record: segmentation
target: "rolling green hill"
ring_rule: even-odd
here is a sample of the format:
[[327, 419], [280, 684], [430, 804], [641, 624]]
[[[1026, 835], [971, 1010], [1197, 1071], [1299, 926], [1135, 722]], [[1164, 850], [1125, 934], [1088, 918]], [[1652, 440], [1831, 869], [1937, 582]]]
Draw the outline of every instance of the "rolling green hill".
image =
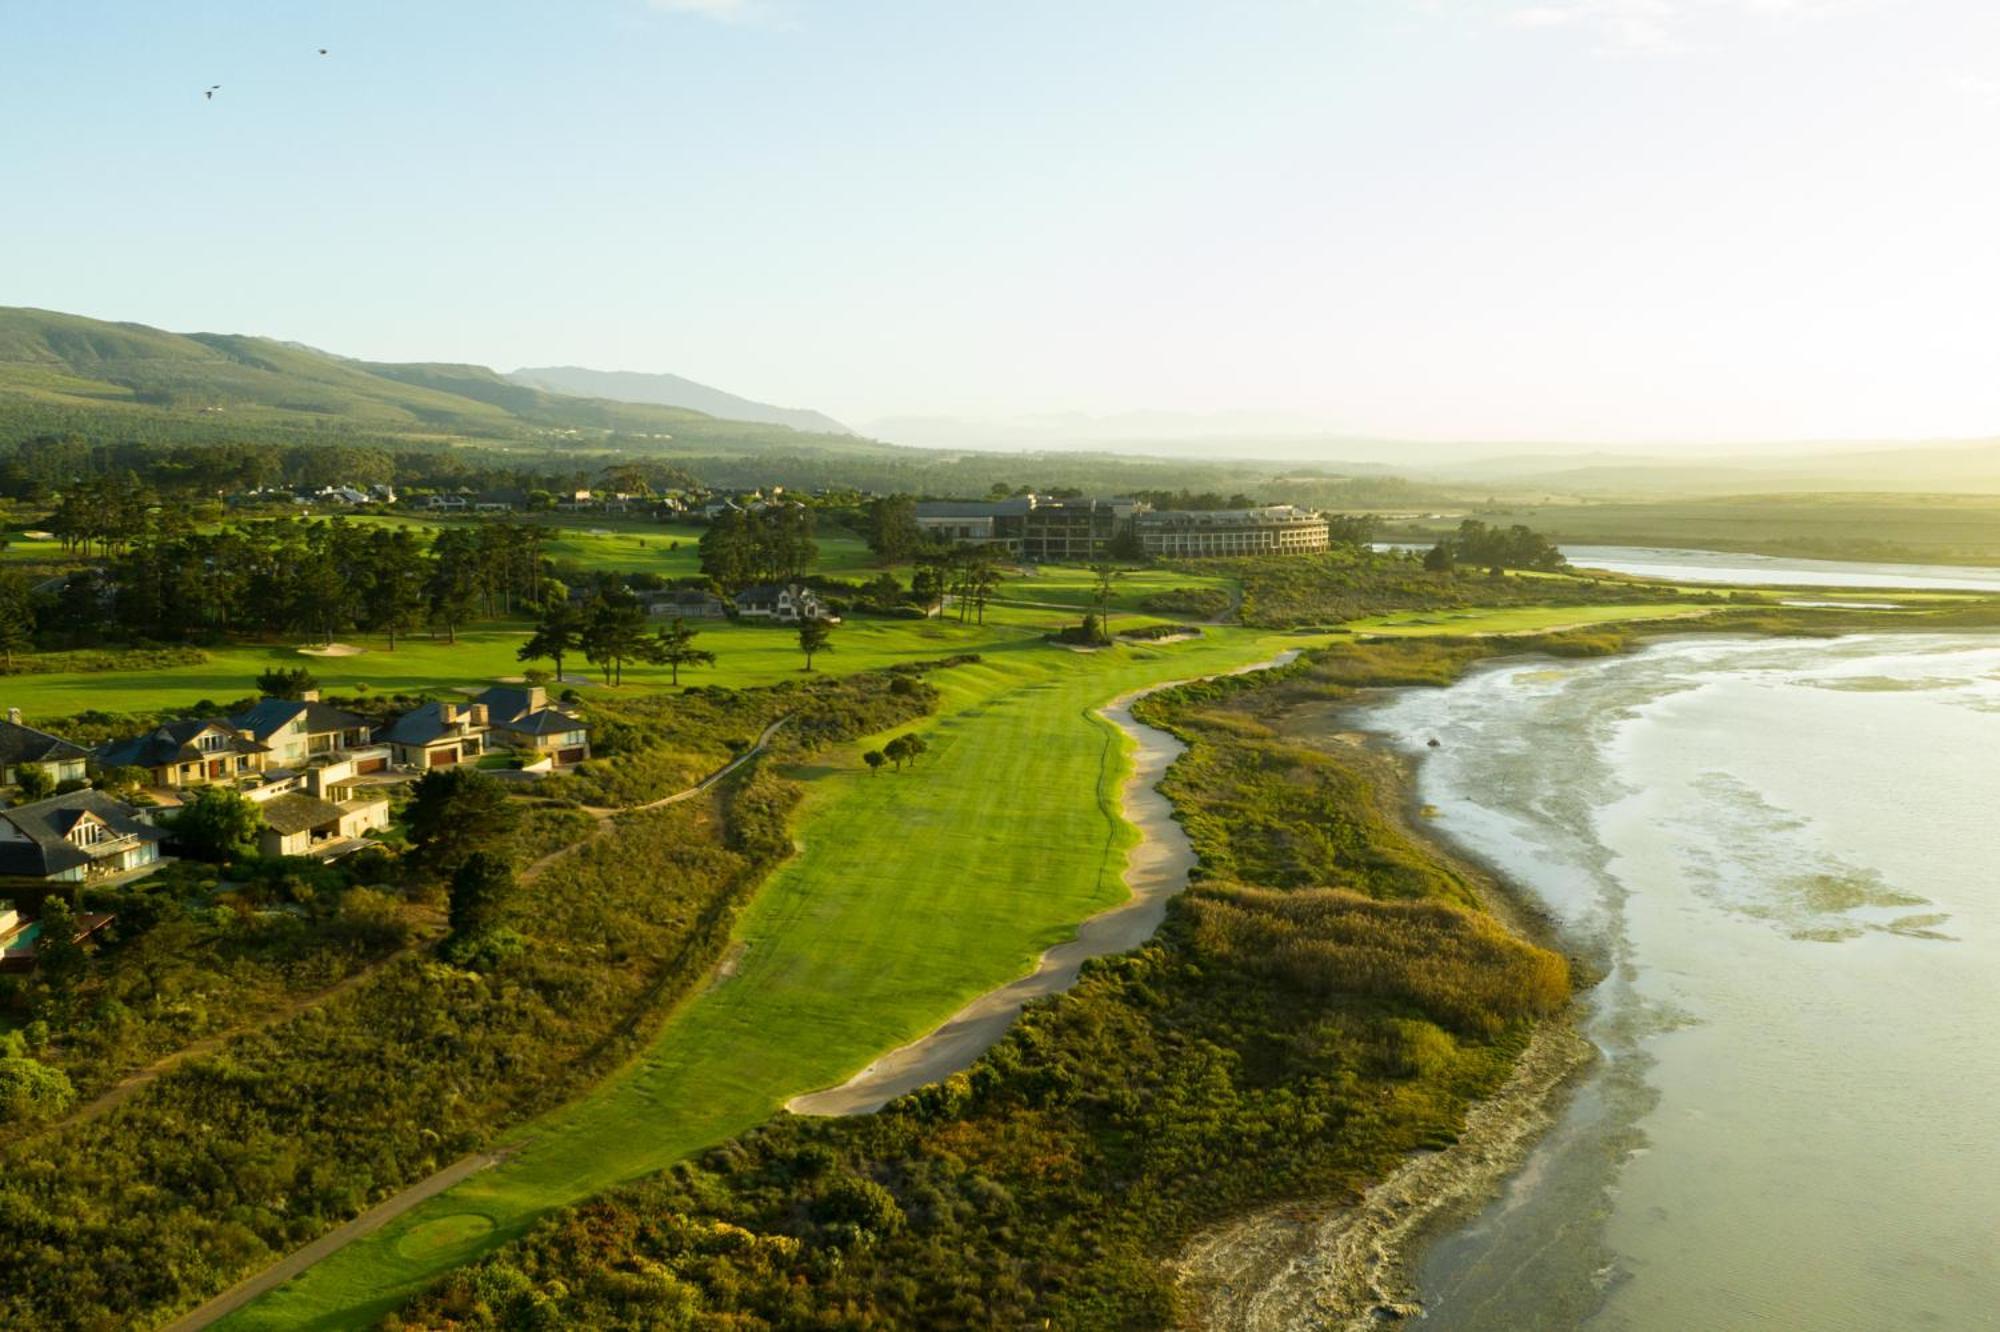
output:
[[846, 435], [812, 435], [769, 423], [729, 421], [684, 408], [568, 396], [511, 381], [487, 368], [473, 365], [370, 363], [279, 340], [232, 334], [179, 334], [131, 323], [114, 323], [37, 309], [0, 307], [0, 413], [47, 424], [74, 418], [95, 424], [123, 413], [175, 418], [190, 428], [209, 427], [216, 433], [249, 427], [502, 442], [565, 435], [630, 436], [664, 451], [853, 448], [857, 441]]

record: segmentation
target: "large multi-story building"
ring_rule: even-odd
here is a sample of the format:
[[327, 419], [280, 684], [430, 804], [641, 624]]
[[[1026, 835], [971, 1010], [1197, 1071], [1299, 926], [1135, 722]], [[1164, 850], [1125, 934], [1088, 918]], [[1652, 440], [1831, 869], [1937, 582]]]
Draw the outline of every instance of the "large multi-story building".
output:
[[958, 545], [982, 546], [1033, 562], [1078, 563], [1111, 557], [1122, 544], [1127, 550], [1157, 558], [1208, 558], [1225, 556], [1309, 553], [1328, 549], [1328, 528], [1324, 516], [1289, 505], [1218, 511], [1152, 510], [1146, 503], [1125, 499], [1053, 499], [1029, 496], [990, 502], [927, 501], [916, 504], [916, 524], [934, 538]]
[[1152, 511], [1137, 516], [1137, 533], [1141, 551], [1149, 557], [1175, 559], [1324, 552], [1330, 544], [1326, 517], [1288, 504], [1249, 509], [1201, 511]]

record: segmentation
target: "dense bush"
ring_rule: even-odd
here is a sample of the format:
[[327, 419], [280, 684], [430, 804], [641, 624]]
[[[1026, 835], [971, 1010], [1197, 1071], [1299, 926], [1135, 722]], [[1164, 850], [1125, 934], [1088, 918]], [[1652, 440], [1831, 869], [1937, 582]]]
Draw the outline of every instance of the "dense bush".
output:
[[[724, 945], [733, 911], [784, 844], [768, 837], [773, 810], [785, 809], [792, 787], [760, 773], [717, 802], [690, 802], [634, 818], [549, 870], [509, 902], [499, 922], [527, 944], [482, 974], [413, 956], [349, 992], [168, 1073], [84, 1132], [54, 1134], [0, 1148], [0, 1250], [10, 1254], [8, 1282], [0, 1290], [0, 1325], [20, 1329], [126, 1325], [189, 1303], [489, 1140], [500, 1129], [555, 1103], [626, 1055], [674, 996], [699, 979]], [[724, 834], [730, 806], [740, 799], [756, 832]], [[83, 1251], [98, 1257], [80, 1268], [72, 1259]]]

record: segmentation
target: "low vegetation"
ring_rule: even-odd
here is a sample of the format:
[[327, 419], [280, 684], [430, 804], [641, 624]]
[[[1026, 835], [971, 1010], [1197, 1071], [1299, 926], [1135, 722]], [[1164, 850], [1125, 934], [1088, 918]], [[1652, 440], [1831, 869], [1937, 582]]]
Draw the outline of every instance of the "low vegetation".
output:
[[1427, 611], [1531, 605], [1602, 605], [1711, 599], [1721, 605], [1723, 594], [1706, 594], [1692, 598], [1669, 589], [1609, 580], [1493, 573], [1485, 569], [1428, 570], [1422, 558], [1343, 547], [1318, 555], [1274, 560], [1245, 557], [1201, 562], [1189, 568], [1240, 580], [1244, 592], [1240, 613], [1243, 624], [1267, 628], [1331, 625], [1392, 611]]
[[[758, 881], [793, 849], [786, 820], [799, 788], [754, 766], [699, 799], [626, 818], [522, 883], [496, 847], [521, 866], [550, 846], [572, 844], [587, 816], [559, 805], [535, 807], [523, 831], [513, 825], [526, 802], [496, 794], [490, 779], [465, 772], [420, 784], [407, 815], [416, 849], [382, 889], [342, 880], [273, 912], [184, 904], [189, 882], [161, 879], [155, 919], [141, 920], [136, 892], [128, 929], [57, 994], [36, 993], [35, 1065], [57, 1076], [107, 1048], [127, 1066], [160, 1044], [124, 1054], [115, 1042], [157, 993], [172, 1007], [194, 991], [277, 1005], [276, 1021], [167, 1071], [83, 1130], [39, 1133], [0, 1144], [0, 1249], [10, 1254], [0, 1325], [22, 1329], [131, 1326], [189, 1304], [557, 1103], [622, 1063], [720, 958], [736, 913]], [[352, 963], [356, 931], [372, 956], [394, 946], [411, 923], [449, 913], [451, 933], [442, 950], [407, 955], [345, 992], [285, 1016], [284, 997]], [[262, 930], [335, 960], [285, 971], [286, 949], [263, 939], [256, 969], [216, 967], [209, 955]], [[921, 715], [931, 692], [876, 683], [880, 706], [847, 719], [849, 729]], [[71, 1099], [7, 1065], [4, 1098], [44, 1118]], [[691, 729], [750, 729], [719, 706]], [[816, 735], [838, 730], [838, 703], [821, 700]], [[775, 707], [753, 693], [738, 696], [754, 719]]]
[[[1191, 741], [1175, 788], [1209, 876], [1174, 905], [1159, 936], [1140, 951], [1089, 965], [1074, 991], [1029, 1009], [1005, 1040], [970, 1070], [857, 1120], [779, 1119], [663, 1174], [560, 1213], [502, 1252], [451, 1277], [384, 1325], [401, 1329], [660, 1326], [822, 1327], [1161, 1326], [1174, 1321], [1177, 1298], [1165, 1260], [1196, 1230], [1241, 1209], [1287, 1197], [1351, 1196], [1410, 1150], [1450, 1142], [1469, 1102], [1503, 1078], [1532, 1021], [1564, 1005], [1570, 986], [1563, 960], [1513, 937], [1482, 912], [1467, 873], [1400, 828], [1365, 764], [1345, 771], [1335, 757], [1280, 740], [1270, 710], [1471, 661], [1478, 650], [1387, 644], [1336, 648], [1268, 681], [1253, 678], [1156, 694], [1141, 706]], [[1220, 774], [1228, 814], [1198, 818]]]

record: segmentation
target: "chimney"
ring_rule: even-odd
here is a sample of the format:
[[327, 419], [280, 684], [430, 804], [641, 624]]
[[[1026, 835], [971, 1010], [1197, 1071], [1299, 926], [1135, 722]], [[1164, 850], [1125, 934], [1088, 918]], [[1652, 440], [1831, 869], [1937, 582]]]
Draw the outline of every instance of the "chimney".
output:
[[9, 707], [7, 710], [7, 719], [9, 723], [17, 726], [22, 724], [23, 718], [22, 710], [18, 707]]
[[311, 689], [303, 691], [300, 695], [300, 701], [307, 703], [318, 703], [321, 699], [321, 695], [319, 689]]
[[485, 704], [472, 704], [469, 708], [469, 724], [474, 728], [485, 728], [488, 724], [488, 710]]

